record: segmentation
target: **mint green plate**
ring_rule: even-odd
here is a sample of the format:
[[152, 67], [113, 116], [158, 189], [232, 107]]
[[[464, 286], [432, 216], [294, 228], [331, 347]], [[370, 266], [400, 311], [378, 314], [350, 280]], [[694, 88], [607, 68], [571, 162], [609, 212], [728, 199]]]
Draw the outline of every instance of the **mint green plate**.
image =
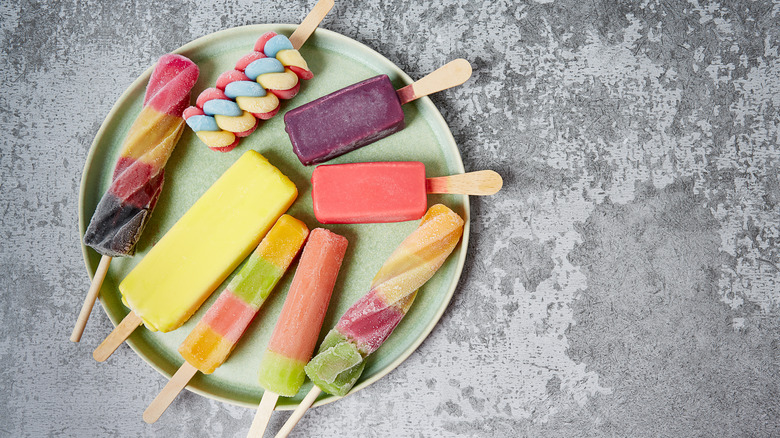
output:
[[[283, 112], [356, 82], [380, 74], [387, 74], [398, 89], [412, 81], [404, 72], [375, 51], [349, 38], [320, 28], [300, 50], [315, 75], [312, 80], [304, 81], [297, 97], [282, 103], [280, 114], [267, 121], [229, 153], [212, 152], [187, 128], [166, 166], [166, 181], [156, 209], [140, 240], [134, 257], [113, 259], [100, 294], [102, 306], [115, 325], [130, 311], [121, 302], [117, 285], [174, 223], [241, 154], [249, 149], [258, 150], [298, 186], [299, 196], [288, 213], [302, 220], [312, 229], [319, 226], [312, 212], [310, 177], [314, 167], [303, 167], [294, 154], [284, 128]], [[429, 205], [444, 203], [466, 219], [465, 236], [443, 267], [421, 290], [413, 307], [386, 343], [367, 360], [367, 366], [353, 392], [366, 387], [395, 368], [419, 346], [443, 314], [456, 288], [465, 258], [469, 232], [469, 206], [467, 196], [429, 195]], [[464, 169], [459, 152], [445, 121], [429, 99], [423, 98], [404, 106], [407, 127], [399, 133], [333, 160], [328, 164], [373, 161], [415, 160], [425, 162], [427, 177], [461, 173]], [[228, 360], [211, 375], [196, 374], [187, 388], [201, 395], [248, 407], [257, 406], [264, 390], [257, 384], [257, 368], [283, 304], [293, 273], [288, 272], [254, 320]], [[320, 340], [354, 302], [368, 291], [371, 280], [386, 259], [402, 240], [417, 227], [418, 221], [388, 224], [330, 225], [326, 227], [348, 238], [350, 244], [323, 326]], [[103, 123], [91, 147], [83, 172], [79, 203], [79, 225], [81, 236], [100, 198], [107, 189], [121, 144], [141, 107], [145, 88], [152, 71], [150, 67], [124, 92]], [[200, 77], [193, 91], [192, 102], [203, 89], [213, 86], [219, 74], [232, 68], [237, 60], [252, 50], [255, 40], [263, 33], [271, 30], [290, 36], [295, 26], [270, 24], [240, 27], [219, 32], [198, 39], [175, 51], [192, 59], [200, 67]], [[170, 333], [153, 333], [143, 327], [136, 330], [126, 343], [162, 375], [170, 377], [183, 362], [177, 348], [221, 291], [221, 286], [185, 325]], [[278, 409], [293, 409], [312, 386], [308, 380], [295, 398], [279, 398]], [[81, 246], [87, 268], [92, 276], [101, 257], [94, 250]], [[94, 338], [109, 334], [109, 327], [99, 327], [92, 321], [85, 330]], [[338, 398], [323, 394], [316, 404], [327, 403]], [[150, 402], [156, 394], [146, 394]], [[105, 366], [118, 359], [113, 356]], [[84, 299], [80, 294], [73, 300]]]

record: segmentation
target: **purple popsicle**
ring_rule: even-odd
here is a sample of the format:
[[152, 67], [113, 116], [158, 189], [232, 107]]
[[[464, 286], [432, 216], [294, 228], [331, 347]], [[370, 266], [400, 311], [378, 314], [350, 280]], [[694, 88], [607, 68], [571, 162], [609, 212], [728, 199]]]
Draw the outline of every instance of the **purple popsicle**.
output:
[[323, 162], [383, 138], [404, 128], [404, 115], [399, 98], [387, 75], [380, 75], [349, 86], [287, 112], [284, 117], [285, 125], [293, 146], [294, 151], [304, 165], [309, 165]]
[[466, 81], [471, 76], [471, 68], [469, 62], [458, 58], [421, 79], [396, 91], [392, 85], [387, 75], [380, 75], [346, 87], [289, 111], [284, 116], [285, 128], [288, 133], [295, 153], [304, 165], [311, 165], [326, 161], [374, 142], [401, 130], [405, 127], [404, 116], [401, 105], [435, 92], [458, 85]]

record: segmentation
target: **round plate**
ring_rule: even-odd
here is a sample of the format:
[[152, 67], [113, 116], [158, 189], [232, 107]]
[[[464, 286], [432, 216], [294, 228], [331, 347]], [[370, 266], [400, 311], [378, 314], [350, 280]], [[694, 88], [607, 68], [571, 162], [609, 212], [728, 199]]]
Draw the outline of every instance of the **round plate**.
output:
[[[311, 229], [320, 226], [312, 212], [310, 177], [314, 167], [304, 167], [294, 154], [283, 126], [283, 112], [356, 82], [380, 74], [387, 74], [397, 89], [413, 81], [387, 59], [360, 43], [330, 31], [318, 29], [300, 51], [315, 74], [314, 78], [302, 84], [301, 91], [295, 98], [282, 102], [280, 114], [267, 121], [229, 153], [212, 152], [187, 128], [166, 166], [165, 184], [154, 213], [137, 245], [135, 257], [114, 258], [101, 290], [101, 304], [115, 325], [130, 311], [122, 304], [117, 285], [163, 235], [234, 161], [248, 149], [258, 150], [298, 186], [299, 196], [288, 213], [304, 221]], [[467, 196], [429, 195], [429, 205], [442, 202], [467, 219], [463, 239], [441, 269], [421, 290], [413, 307], [384, 345], [368, 358], [364, 373], [352, 391], [360, 390], [394, 369], [413, 352], [430, 332], [445, 310], [456, 288], [465, 258], [469, 232], [469, 209]], [[403, 106], [407, 128], [391, 136], [333, 160], [327, 164], [374, 161], [422, 161], [428, 177], [462, 173], [464, 169], [459, 152], [445, 121], [429, 99], [423, 98]], [[249, 407], [257, 406], [263, 392], [257, 381], [257, 370], [290, 285], [294, 268], [290, 268], [259, 312], [227, 361], [211, 375], [197, 374], [187, 388], [199, 394], [227, 402]], [[399, 243], [418, 226], [418, 221], [388, 224], [328, 225], [329, 229], [348, 238], [349, 246], [322, 329], [320, 341], [349, 307], [368, 291], [372, 278]], [[151, 67], [124, 92], [103, 123], [91, 147], [83, 172], [79, 203], [79, 222], [81, 237], [100, 198], [107, 189], [120, 148], [130, 126], [141, 109], [145, 88], [151, 73]], [[175, 51], [195, 61], [200, 69], [200, 76], [191, 96], [193, 100], [203, 89], [213, 86], [219, 74], [232, 68], [238, 59], [252, 50], [255, 40], [267, 30], [290, 35], [296, 26], [271, 24], [240, 27], [219, 32], [200, 38]], [[144, 328], [136, 329], [127, 343], [146, 361], [165, 376], [170, 377], [183, 362], [177, 348], [228, 282], [230, 277], [183, 327], [168, 333], [154, 333]], [[313, 385], [307, 380], [296, 398], [279, 398], [278, 409], [293, 409]], [[94, 274], [101, 255], [81, 245], [89, 275]], [[107, 328], [88, 325], [87, 330], [108, 334]], [[338, 398], [323, 394], [316, 404], [326, 403]]]

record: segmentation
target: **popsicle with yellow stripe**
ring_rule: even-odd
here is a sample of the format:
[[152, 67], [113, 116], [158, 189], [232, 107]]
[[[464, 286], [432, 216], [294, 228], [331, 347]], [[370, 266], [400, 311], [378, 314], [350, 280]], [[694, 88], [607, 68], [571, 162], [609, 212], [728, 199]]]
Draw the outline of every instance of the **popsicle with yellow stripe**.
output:
[[173, 377], [144, 412], [143, 419], [149, 423], [156, 421], [197, 371], [210, 374], [228, 358], [240, 338], [287, 269], [305, 241], [310, 231], [303, 222], [285, 214], [281, 216], [262, 241], [244, 266], [235, 276], [178, 349], [185, 361]]
[[113, 172], [111, 184], [100, 200], [85, 231], [83, 239], [85, 245], [90, 246], [102, 256], [99, 263], [70, 338], [74, 342], [79, 342], [113, 257], [125, 257], [134, 255], [136, 245], [161, 193], [164, 180], [164, 168], [183, 131], [185, 122], [181, 114], [190, 101], [190, 93], [199, 76], [199, 69], [192, 61], [182, 55], [166, 54], [159, 59], [150, 77], [145, 94], [143, 107], [129, 130], [121, 149]]

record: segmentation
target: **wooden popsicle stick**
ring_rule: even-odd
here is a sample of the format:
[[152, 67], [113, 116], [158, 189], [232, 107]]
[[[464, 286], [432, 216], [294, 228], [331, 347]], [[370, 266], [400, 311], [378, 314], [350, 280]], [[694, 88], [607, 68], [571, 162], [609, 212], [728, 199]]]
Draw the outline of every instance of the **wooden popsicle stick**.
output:
[[266, 390], [263, 395], [255, 416], [247, 436], [247, 438], [262, 438], [271, 416], [279, 396], [278, 394]]
[[112, 259], [110, 256], [103, 255], [100, 261], [81, 309], [72, 333], [69, 339], [73, 342], [79, 342], [80, 340], [103, 282]]
[[430, 178], [426, 178], [426, 189], [427, 193], [443, 193], [473, 195], [492, 195], [498, 192], [501, 188], [503, 184], [503, 180], [499, 174], [491, 170], [483, 170], [458, 175]]
[[457, 59], [448, 63], [422, 78], [396, 91], [398, 95], [402, 105], [422, 97], [462, 84], [471, 77], [472, 69], [470, 63], [464, 59]]
[[301, 402], [291, 415], [274, 438], [286, 438], [320, 394], [323, 391], [315, 385]]
[[334, 5], [334, 0], [320, 0], [309, 13], [298, 27], [289, 38], [290, 41], [296, 50], [300, 49], [305, 42], [316, 29]]
[[101, 362], [105, 361], [130, 335], [136, 328], [142, 324], [142, 319], [133, 312], [131, 311], [109, 335], [104, 340], [93, 352], [93, 358], [98, 361]]
[[161, 391], [143, 413], [143, 420], [149, 424], [156, 422], [176, 397], [184, 388], [192, 378], [199, 370], [192, 365], [185, 361], [180, 367]]

